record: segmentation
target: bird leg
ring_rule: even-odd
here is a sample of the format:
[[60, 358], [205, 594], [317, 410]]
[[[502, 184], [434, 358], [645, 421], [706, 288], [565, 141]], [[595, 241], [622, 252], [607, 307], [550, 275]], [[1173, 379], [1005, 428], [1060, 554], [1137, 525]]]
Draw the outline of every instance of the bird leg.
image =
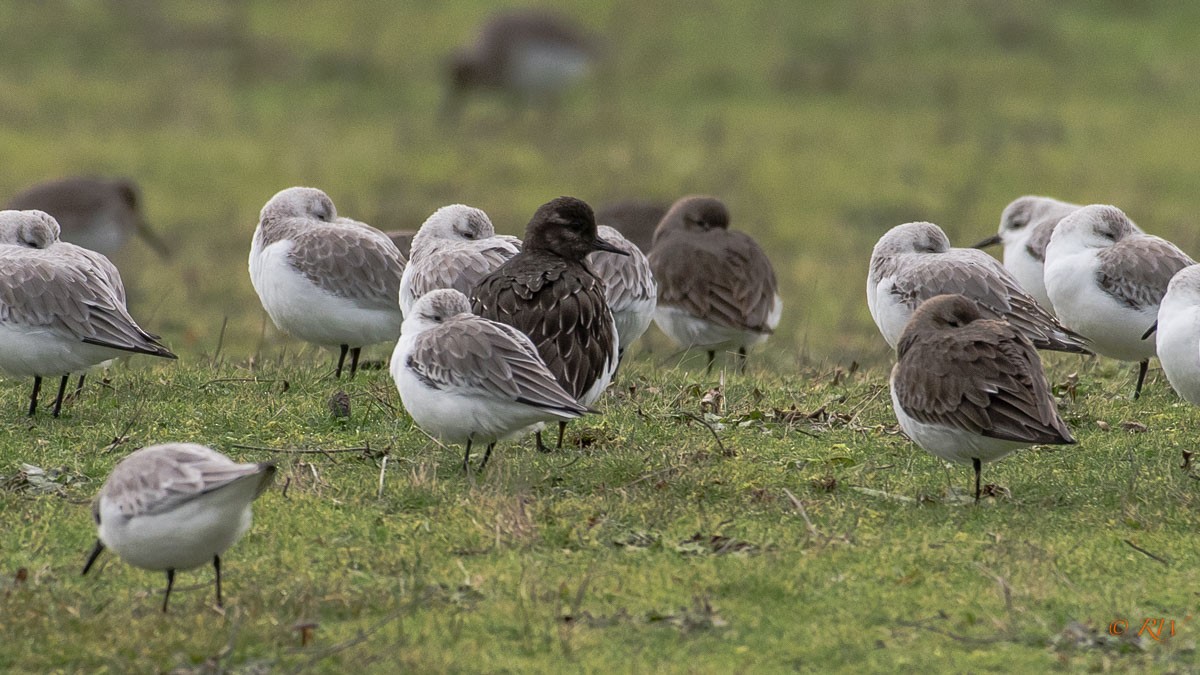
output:
[[77, 401], [80, 397], [84, 386], [84, 384], [86, 373], [79, 375], [79, 379], [74, 393], [74, 397]]
[[1135, 389], [1134, 400], [1136, 400], [1140, 397], [1140, 393], [1148, 370], [1149, 360], [1148, 358], [1143, 360], [1139, 363], [1139, 370]]
[[466, 448], [463, 461], [463, 469], [464, 473], [469, 473], [469, 462], [472, 440], [468, 437], [466, 444]]
[[162, 607], [162, 612], [166, 613], [168, 609], [168, 603], [170, 594], [173, 586], [175, 571], [172, 567], [166, 570], [167, 580], [168, 581], [164, 597], [164, 601]]
[[351, 358], [351, 365], [350, 378], [354, 377], [357, 371], [361, 351], [361, 347], [357, 347], [350, 350]]
[[56, 418], [59, 416], [61, 409], [66, 387], [69, 381], [69, 375], [64, 375], [61, 379], [54, 406], [52, 416]]
[[340, 347], [340, 354], [335, 373], [335, 378], [340, 378], [345, 358], [350, 346], [346, 344], [342, 344]]
[[496, 444], [493, 442], [487, 446], [485, 453], [479, 468], [481, 472], [485, 467]]
[[35, 376], [28, 414], [31, 418], [35, 413], [37, 405], [38, 397], [39, 392], [42, 380], [41, 376]]
[[559, 427], [558, 440], [556, 448], [561, 450], [562, 447], [565, 429], [568, 423], [564, 421], [559, 421], [558, 423]]
[[536, 448], [538, 452], [546, 453], [553, 452], [543, 442], [541, 430], [535, 433], [536, 443]]
[[95, 545], [86, 562], [81, 575], [86, 575], [96, 560], [103, 551], [104, 550], [104, 546], [100, 539], [97, 539]]
[[715, 351], [708, 351], [707, 354], [708, 358], [707, 360], [706, 375], [711, 374], [712, 367], [715, 359]]
[[746, 369], [747, 361], [747, 352], [745, 346], [739, 348], [738, 352], [739, 356], [739, 368], [738, 370], [739, 374], [744, 374]]
[[981, 495], [981, 473], [982, 463], [979, 458], [972, 458], [975, 476], [975, 496], [974, 500], [977, 505]]
[[214, 555], [213, 564], [215, 572], [215, 579], [217, 603], [218, 608], [223, 606], [221, 587], [221, 571], [219, 555]]

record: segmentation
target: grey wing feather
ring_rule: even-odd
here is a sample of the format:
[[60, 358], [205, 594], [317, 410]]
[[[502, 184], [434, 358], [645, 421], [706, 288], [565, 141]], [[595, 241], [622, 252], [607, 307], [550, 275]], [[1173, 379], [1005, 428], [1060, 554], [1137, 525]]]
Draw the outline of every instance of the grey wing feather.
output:
[[722, 230], [712, 232], [696, 241], [691, 233], [675, 234], [661, 241], [652, 249], [648, 259], [658, 285], [659, 303], [680, 306], [689, 313], [729, 327], [768, 333], [772, 332], [768, 319], [775, 304], [777, 281], [769, 260], [755, 241], [743, 233]]
[[425, 332], [417, 338], [408, 365], [418, 371], [418, 375], [435, 386], [482, 390], [496, 397], [575, 416], [588, 411], [562, 388], [547, 367], [529, 338], [512, 327], [473, 316], [460, 316], [448, 320], [439, 329]]
[[898, 403], [910, 417], [927, 424], [937, 424], [994, 438], [1022, 442], [1056, 444], [1075, 442], [1067, 426], [1058, 414], [1038, 356], [1032, 344], [1017, 329], [1000, 321], [982, 319], [958, 330], [954, 336], [932, 335], [910, 344], [902, 344], [900, 359], [895, 367], [893, 382]]
[[312, 282], [333, 295], [357, 301], [361, 307], [376, 309], [390, 309], [396, 306], [405, 262], [397, 246], [383, 233], [365, 224], [340, 219], [328, 227], [309, 227], [296, 231], [291, 237], [293, 246], [289, 253], [289, 262]]
[[198, 497], [236, 482], [253, 477], [259, 482], [255, 497], [271, 483], [275, 470], [274, 464], [239, 464], [205, 447], [189, 444], [176, 444], [159, 448], [153, 453], [131, 455], [120, 464], [106, 483], [100, 497], [116, 501], [122, 515], [129, 518], [166, 512]]
[[173, 354], [139, 326], [126, 311], [122, 295], [114, 292], [104, 271], [89, 264], [64, 264], [64, 258], [53, 259], [43, 255], [27, 255], [18, 257], [0, 257], [0, 320], [46, 328], [80, 341], [121, 350], [174, 358]]
[[429, 252], [412, 263], [416, 268], [411, 274], [408, 290], [411, 301], [415, 301], [430, 291], [445, 288], [453, 288], [469, 296], [478, 282], [505, 263], [519, 252], [519, 246], [514, 246], [509, 240], [513, 237], [488, 237], [473, 244]]
[[605, 284], [605, 293], [607, 302], [611, 311], [618, 312], [632, 304], [656, 297], [658, 288], [646, 256], [636, 246], [630, 245], [621, 247], [629, 253], [627, 257], [608, 252], [596, 252], [589, 255], [588, 262], [594, 272]]
[[1075, 353], [1088, 353], [1086, 339], [1065, 327], [1022, 289], [1014, 277], [993, 258], [982, 251], [971, 249], [953, 249], [952, 254], [924, 255], [915, 256], [904, 270], [896, 274], [894, 292], [912, 310], [931, 297], [943, 294], [961, 294], [975, 301], [985, 316], [1006, 320], [1028, 337], [1036, 348]]
[[1171, 278], [1181, 269], [1196, 263], [1172, 243], [1157, 237], [1147, 235], [1130, 237], [1122, 240], [1113, 246], [1102, 250], [1098, 254], [1100, 264], [1096, 273], [1097, 281], [1101, 288], [1124, 305], [1136, 309], [1158, 306], [1161, 302]]

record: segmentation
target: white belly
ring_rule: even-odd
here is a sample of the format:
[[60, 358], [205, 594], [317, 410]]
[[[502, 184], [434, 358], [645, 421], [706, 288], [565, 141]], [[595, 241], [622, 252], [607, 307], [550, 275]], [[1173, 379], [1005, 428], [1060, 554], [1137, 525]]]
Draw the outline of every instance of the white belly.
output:
[[1012, 274], [1024, 290], [1030, 295], [1045, 309], [1053, 314], [1055, 313], [1044, 283], [1044, 268], [1043, 263], [1032, 257], [1025, 249], [1024, 244], [1017, 244], [1004, 250], [1004, 265]]
[[1159, 315], [1159, 323], [1156, 336], [1150, 339], [1156, 340], [1158, 357], [1170, 384], [1181, 397], [1194, 404], [1200, 405], [1200, 307], [1169, 308], [1164, 305]]
[[906, 435], [923, 449], [944, 460], [957, 463], [970, 464], [976, 458], [985, 463], [997, 460], [1006, 456], [1016, 450], [1031, 445], [1027, 443], [990, 438], [969, 432], [932, 424], [923, 423], [908, 416], [899, 404], [893, 387], [891, 396], [895, 415]]
[[85, 343], [74, 337], [43, 327], [35, 327], [0, 321], [0, 370], [13, 377], [58, 376], [79, 372], [130, 352]]
[[669, 338], [681, 347], [706, 349], [712, 351], [734, 350], [744, 348], [749, 349], [765, 342], [770, 337], [768, 333], [733, 328], [696, 317], [681, 308], [660, 304], [655, 309], [654, 321]]
[[1142, 335], [1157, 319], [1157, 306], [1137, 310], [1124, 305], [1103, 291], [1095, 282], [1095, 257], [1085, 253], [1054, 257], [1045, 268], [1045, 281], [1048, 295], [1060, 321], [1069, 328], [1089, 339], [1091, 349], [1101, 355], [1126, 361], [1140, 361], [1155, 356], [1155, 340], [1142, 340]]

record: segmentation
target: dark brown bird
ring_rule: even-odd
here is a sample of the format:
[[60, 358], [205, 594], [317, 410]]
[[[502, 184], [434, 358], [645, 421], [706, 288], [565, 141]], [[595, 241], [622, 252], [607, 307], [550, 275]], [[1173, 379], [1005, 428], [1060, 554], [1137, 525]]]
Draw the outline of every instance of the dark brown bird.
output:
[[[511, 325], [529, 336], [548, 367], [564, 390], [586, 407], [596, 401], [608, 385], [618, 363], [618, 340], [615, 322], [605, 300], [604, 284], [585, 264], [586, 255], [594, 251], [607, 251], [624, 255], [623, 251], [599, 238], [592, 208], [584, 202], [573, 197], [560, 197], [540, 206], [526, 227], [523, 250], [478, 283], [472, 294], [472, 309], [477, 315]], [[566, 423], [560, 421], [557, 447], [561, 447]], [[537, 438], [538, 450], [546, 450], [539, 431]]]
[[652, 247], [656, 228], [669, 209], [670, 205], [655, 201], [635, 200], [624, 200], [605, 204], [596, 210], [597, 224], [610, 226], [616, 229], [626, 238], [635, 244], [641, 251], [648, 253]]
[[455, 52], [449, 60], [447, 93], [442, 110], [442, 119], [453, 119], [460, 111], [464, 95], [473, 90], [497, 90], [527, 104], [552, 103], [572, 84], [586, 75], [600, 56], [599, 42], [571, 20], [556, 13], [538, 9], [527, 9], [497, 13], [484, 24], [474, 43]]
[[685, 348], [697, 347], [707, 351], [710, 371], [717, 351], [737, 349], [744, 370], [747, 349], [765, 342], [778, 324], [782, 313], [782, 300], [778, 294], [776, 277], [769, 259], [756, 242], [747, 234], [729, 229], [730, 216], [726, 207], [717, 197], [689, 196], [676, 201], [657, 227], [652, 248], [648, 255], [659, 293], [654, 322], [674, 341]]
[[111, 257], [125, 244], [131, 234], [135, 234], [164, 259], [170, 256], [169, 248], [148, 226], [142, 213], [140, 191], [132, 180], [121, 178], [113, 179], [94, 177], [68, 177], [31, 186], [11, 199], [5, 208], [15, 210], [39, 210], [48, 213], [60, 224], [62, 240]]
[[1072, 444], [1076, 441], [1058, 413], [1036, 349], [1024, 333], [1004, 320], [984, 318], [976, 302], [961, 295], [938, 295], [923, 302], [912, 315], [897, 346], [898, 359], [890, 378], [892, 404], [897, 418], [906, 435], [925, 450], [946, 461], [972, 464], [975, 472], [975, 501], [980, 498], [981, 463], [997, 460], [1020, 448], [1036, 444]]

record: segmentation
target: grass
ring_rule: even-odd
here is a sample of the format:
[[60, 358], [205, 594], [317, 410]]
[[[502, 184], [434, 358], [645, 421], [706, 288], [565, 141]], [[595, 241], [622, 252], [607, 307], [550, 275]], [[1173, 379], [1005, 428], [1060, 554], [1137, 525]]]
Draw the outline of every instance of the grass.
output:
[[[564, 9], [611, 38], [607, 69], [551, 114], [473, 99], [459, 127], [438, 125], [439, 60], [491, 11], [493, 3], [167, 2], [2, 4], [0, 196], [39, 180], [77, 173], [130, 174], [142, 184], [149, 217], [179, 253], [167, 263], [135, 243], [118, 256], [135, 316], [181, 355], [180, 363], [117, 366], [58, 419], [22, 417], [28, 382], [0, 382], [0, 670], [304, 670], [543, 671], [1192, 670], [1195, 657], [1196, 483], [1179, 465], [1198, 414], [1171, 395], [1159, 374], [1141, 401], [1127, 401], [1132, 373], [1109, 363], [1047, 358], [1079, 446], [1027, 451], [985, 469], [985, 480], [1008, 487], [1013, 497], [960, 506], [970, 470], [944, 467], [897, 435], [884, 388], [890, 354], [871, 323], [862, 295], [870, 247], [885, 230], [907, 220], [933, 220], [961, 244], [994, 232], [1002, 206], [1025, 192], [1122, 206], [1139, 225], [1200, 252], [1195, 220], [1200, 155], [1195, 4], [971, 0], [772, 3], [568, 2]], [[536, 206], [562, 193], [593, 201], [712, 192], [729, 202], [736, 226], [759, 237], [774, 260], [786, 300], [784, 322], [747, 377], [729, 376], [721, 414], [704, 425], [699, 401], [718, 381], [657, 351], [630, 364], [596, 416], [570, 428], [571, 451], [539, 456], [527, 442], [503, 445], [484, 475], [463, 477], [458, 455], [411, 428], [385, 372], [371, 371], [346, 384], [328, 378], [331, 355], [302, 347], [267, 327], [244, 266], [257, 211], [276, 190], [300, 183], [325, 188], [342, 213], [386, 229], [415, 227], [438, 206], [457, 201], [485, 208], [502, 232], [519, 233]], [[135, 447], [171, 439], [202, 441], [245, 461], [279, 460], [287, 486], [258, 502], [254, 528], [226, 557], [226, 613], [213, 610], [210, 571], [182, 574], [169, 616], [156, 612], [163, 579], [108, 558], [87, 578], [78, 574], [93, 536], [87, 504], [116, 460]], [[1171, 640], [1108, 636], [1109, 623], [1127, 619], [1134, 634], [1146, 617], [1177, 621]], [[326, 402], [339, 388], [351, 395], [351, 419], [334, 420]], [[322, 456], [235, 448], [370, 449]], [[296, 625], [313, 622], [307, 646]]]
[[[410, 425], [386, 372], [366, 371], [350, 383], [331, 380], [327, 353], [257, 363], [192, 362], [173, 367], [117, 367], [58, 419], [22, 417], [25, 386], [3, 387], [0, 414], [8, 431], [0, 498], [7, 527], [0, 534], [0, 668], [9, 671], [87, 670], [378, 671], [617, 671], [718, 672], [761, 670], [1190, 670], [1195, 656], [1196, 516], [1196, 476], [1178, 467], [1199, 413], [1174, 397], [1158, 373], [1139, 402], [1127, 401], [1130, 372], [1064, 358], [1051, 366], [1079, 446], [1025, 451], [985, 469], [984, 481], [1008, 487], [1012, 495], [969, 504], [970, 468], [945, 467], [897, 434], [882, 373], [800, 369], [785, 377], [761, 372], [727, 377], [718, 414], [701, 401], [720, 381], [646, 356], [629, 364], [597, 415], [568, 428], [569, 450], [543, 456], [527, 441], [502, 444], [485, 473], [463, 475], [459, 448], [443, 448]], [[204, 441], [243, 461], [279, 461], [281, 485], [256, 503], [254, 528], [225, 557], [225, 611], [214, 609], [210, 568], [180, 575], [170, 614], [158, 613], [164, 575], [131, 568], [107, 554], [88, 578], [78, 574], [94, 535], [88, 503], [112, 465], [131, 449], [167, 438]], [[1175, 637], [1134, 636], [1145, 619], [1175, 620]], [[326, 403], [340, 389], [350, 394], [351, 418], [334, 419]], [[1123, 639], [1107, 633], [1119, 619], [1131, 624]], [[43, 478], [22, 473], [23, 463], [47, 470]], [[302, 647], [302, 624], [314, 625]]]

